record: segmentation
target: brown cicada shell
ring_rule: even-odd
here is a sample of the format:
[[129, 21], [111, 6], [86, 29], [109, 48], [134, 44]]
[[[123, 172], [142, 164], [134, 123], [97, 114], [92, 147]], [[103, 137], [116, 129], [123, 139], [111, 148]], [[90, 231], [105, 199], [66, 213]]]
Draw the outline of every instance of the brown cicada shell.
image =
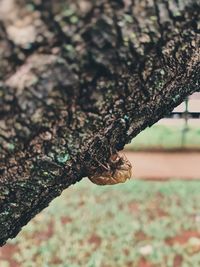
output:
[[98, 185], [112, 185], [126, 182], [126, 180], [130, 179], [132, 175], [132, 168], [131, 164], [125, 156], [126, 155], [122, 155], [116, 154], [112, 156], [111, 156], [110, 160], [107, 166], [104, 166], [105, 171], [101, 173], [97, 173], [92, 176], [89, 176], [90, 181]]

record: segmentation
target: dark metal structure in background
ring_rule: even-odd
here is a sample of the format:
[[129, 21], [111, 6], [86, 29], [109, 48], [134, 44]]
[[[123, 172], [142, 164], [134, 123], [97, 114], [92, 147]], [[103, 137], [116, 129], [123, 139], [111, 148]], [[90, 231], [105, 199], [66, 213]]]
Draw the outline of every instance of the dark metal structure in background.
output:
[[190, 128], [188, 123], [190, 119], [197, 119], [197, 127], [199, 127], [200, 129], [200, 93], [195, 93], [189, 97], [187, 97], [183, 103], [181, 105], [174, 109], [174, 111], [166, 117], [169, 118], [184, 119], [184, 125], [182, 129], [182, 134], [181, 141], [182, 147], [185, 145], [186, 141], [187, 134]]

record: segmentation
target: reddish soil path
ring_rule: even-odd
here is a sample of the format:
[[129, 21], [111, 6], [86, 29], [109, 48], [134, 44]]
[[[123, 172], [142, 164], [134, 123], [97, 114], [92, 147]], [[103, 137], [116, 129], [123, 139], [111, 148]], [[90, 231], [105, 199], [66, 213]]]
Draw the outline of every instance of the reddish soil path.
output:
[[176, 178], [181, 179], [200, 179], [200, 152], [176, 152], [172, 153], [166, 152], [134, 152], [126, 151], [125, 153], [127, 157], [131, 163], [133, 167], [133, 177], [141, 179], [172, 179]]

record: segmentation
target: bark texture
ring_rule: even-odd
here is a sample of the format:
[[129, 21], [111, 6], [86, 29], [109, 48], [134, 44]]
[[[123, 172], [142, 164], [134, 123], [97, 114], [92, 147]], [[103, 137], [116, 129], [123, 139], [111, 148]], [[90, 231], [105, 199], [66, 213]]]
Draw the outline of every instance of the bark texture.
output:
[[200, 78], [200, 0], [119, 0], [115, 1], [103, 0], [31, 0], [0, 0], [0, 166], [0, 245], [4, 244], [8, 238], [13, 238], [30, 219], [48, 205], [50, 201], [61, 193], [64, 189], [97, 170], [102, 171], [98, 162], [106, 163], [111, 155], [119, 150], [143, 129], [153, 124], [176, 106], [190, 93], [199, 90]]

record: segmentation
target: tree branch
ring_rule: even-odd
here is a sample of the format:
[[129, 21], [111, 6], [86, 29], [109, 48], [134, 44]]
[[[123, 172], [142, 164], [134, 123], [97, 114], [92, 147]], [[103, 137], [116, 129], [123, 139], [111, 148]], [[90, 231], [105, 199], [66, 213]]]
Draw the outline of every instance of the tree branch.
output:
[[153, 124], [170, 111], [192, 92], [199, 90], [200, 76], [200, 8], [199, 1], [144, 1], [110, 1], [106, 0], [94, 1], [81, 0], [33, 1], [16, 0], [15, 1], [1, 0], [0, 23], [0, 171], [0, 245], [4, 244], [8, 238], [14, 237], [29, 220], [49, 204], [51, 200], [60, 194], [62, 190], [75, 183], [84, 177], [91, 175], [99, 168], [98, 162], [105, 163], [113, 153], [119, 150], [143, 129]]

